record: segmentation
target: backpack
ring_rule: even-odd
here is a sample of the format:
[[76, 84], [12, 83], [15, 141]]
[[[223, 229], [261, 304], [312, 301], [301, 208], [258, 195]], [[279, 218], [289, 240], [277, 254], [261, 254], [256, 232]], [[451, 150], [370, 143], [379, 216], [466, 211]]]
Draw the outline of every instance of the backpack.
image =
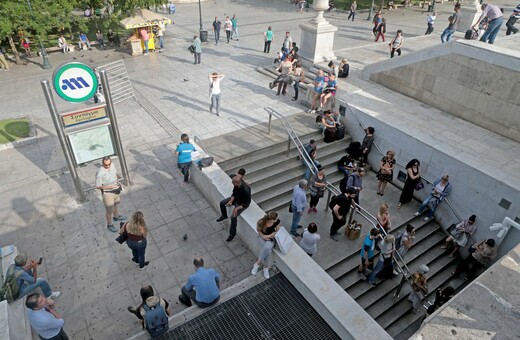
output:
[[15, 301], [18, 297], [20, 291], [20, 287], [18, 284], [18, 277], [22, 274], [23, 270], [14, 271], [14, 264], [11, 264], [8, 269], [6, 273], [5, 280], [0, 290], [0, 301], [7, 300], [8, 303]]
[[402, 247], [401, 246], [403, 235], [406, 233], [403, 231], [399, 231], [395, 236], [395, 249], [398, 250]]
[[159, 301], [156, 305], [151, 308], [145, 303], [142, 306], [145, 311], [144, 317], [143, 317], [146, 330], [147, 330], [151, 337], [156, 337], [163, 334], [168, 331], [169, 328], [168, 317], [163, 307], [161, 306]]

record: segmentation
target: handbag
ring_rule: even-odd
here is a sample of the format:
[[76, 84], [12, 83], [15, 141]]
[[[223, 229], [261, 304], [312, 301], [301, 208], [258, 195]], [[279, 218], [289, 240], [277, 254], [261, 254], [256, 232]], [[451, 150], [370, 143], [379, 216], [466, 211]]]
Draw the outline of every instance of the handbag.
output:
[[191, 44], [188, 48], [188, 49], [192, 55], [193, 54], [195, 53], [195, 47], [192, 45]]
[[469, 247], [468, 250], [469, 253], [472, 254], [476, 252], [476, 250], [474, 246], [475, 245], [473, 245]]
[[424, 188], [424, 182], [421, 180], [419, 180], [415, 187], [415, 190], [420, 190]]
[[286, 255], [289, 251], [293, 243], [294, 242], [292, 237], [287, 231], [284, 227], [281, 227], [275, 235], [275, 237], [276, 243], [282, 253], [282, 254]]
[[293, 213], [292, 202], [291, 200], [289, 203], [289, 208], [288, 209], [289, 213]]
[[[119, 235], [116, 239], [116, 241], [120, 244], [122, 244], [126, 242], [128, 238], [128, 234], [126, 230], [124, 230], [124, 232]], [[120, 229], [124, 227], [125, 225], [125, 223], [121, 222], [120, 223]]]

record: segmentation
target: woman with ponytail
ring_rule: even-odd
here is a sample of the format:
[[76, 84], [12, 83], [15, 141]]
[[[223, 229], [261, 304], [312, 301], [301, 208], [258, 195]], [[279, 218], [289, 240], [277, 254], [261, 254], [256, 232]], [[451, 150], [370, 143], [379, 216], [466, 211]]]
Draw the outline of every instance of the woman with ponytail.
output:
[[275, 244], [275, 233], [279, 230], [280, 226], [280, 221], [276, 212], [270, 211], [263, 217], [257, 222], [257, 229], [258, 235], [262, 243], [262, 247], [257, 261], [254, 265], [252, 271], [251, 270], [252, 275], [256, 275], [259, 269], [260, 265], [264, 264], [263, 265], [263, 273], [265, 278], [267, 279], [270, 277], [269, 272], [269, 257]]

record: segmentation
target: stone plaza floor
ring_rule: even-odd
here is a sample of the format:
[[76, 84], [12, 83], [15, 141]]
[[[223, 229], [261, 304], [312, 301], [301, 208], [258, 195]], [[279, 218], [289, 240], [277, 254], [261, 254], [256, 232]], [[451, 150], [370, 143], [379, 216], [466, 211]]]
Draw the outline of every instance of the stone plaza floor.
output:
[[[73, 186], [39, 83], [41, 79], [51, 79], [53, 70], [43, 70], [32, 62], [25, 66], [12, 65], [11, 71], [0, 73], [0, 119], [28, 116], [38, 133], [33, 143], [0, 151], [0, 220], [0, 246], [14, 244], [31, 258], [45, 257], [39, 274], [50, 282], [52, 288], [64, 293], [57, 301], [57, 309], [65, 319], [65, 329], [72, 339], [123, 339], [141, 330], [137, 320], [126, 311], [126, 306], [138, 304], [140, 284], [151, 283], [162, 297], [171, 302], [175, 313], [185, 308], [176, 301], [180, 288], [193, 270], [192, 259], [201, 255], [208, 266], [217, 268], [223, 277], [222, 288], [226, 288], [248, 276], [255, 257], [239, 239], [226, 244], [227, 225], [214, 222], [219, 215], [193, 186], [182, 186], [173, 150], [179, 139], [179, 131], [205, 139], [264, 122], [269, 118], [262, 107], [269, 105], [285, 115], [300, 113], [303, 107], [290, 101], [290, 96], [277, 98], [267, 86], [269, 79], [255, 71], [255, 67], [265, 67], [271, 64], [284, 31], [291, 31], [296, 43], [300, 40], [299, 26], [315, 15], [311, 12], [300, 15], [285, 1], [241, 2], [226, 1], [203, 3], [204, 27], [208, 29], [215, 14], [223, 21], [226, 15], [238, 14], [240, 39], [227, 44], [223, 38], [218, 46], [214, 46], [210, 30], [209, 43], [203, 44], [202, 65], [194, 65], [187, 48], [199, 27], [197, 4], [178, 4], [173, 26], [167, 27], [164, 53], [152, 53], [148, 56], [131, 57], [128, 53], [111, 49], [104, 51], [96, 50], [65, 55], [54, 53], [49, 56], [54, 67], [69, 61], [80, 61], [96, 67], [123, 57], [139, 101], [129, 100], [115, 106], [133, 186], [126, 188], [122, 195], [121, 212], [128, 217], [136, 210], [142, 210], [150, 230], [146, 255], [151, 265], [141, 272], [132, 264], [130, 249], [114, 241], [116, 235], [108, 231], [105, 224], [103, 204], [96, 190], [88, 191], [88, 203], [78, 204]], [[372, 40], [371, 25], [360, 12], [357, 21], [347, 23], [345, 14], [337, 12], [324, 15], [340, 28], [336, 35], [335, 48], [337, 55], [351, 59], [354, 77], [360, 65], [380, 60], [387, 51], [387, 44], [381, 44], [381, 51]], [[389, 32], [403, 27], [406, 37], [413, 37], [403, 52], [425, 47], [420, 37], [426, 28], [424, 11], [413, 9], [388, 12]], [[208, 74], [214, 71], [224, 74], [221, 118], [208, 113]], [[269, 56], [263, 53], [263, 32], [271, 24], [276, 36]], [[79, 170], [85, 188], [93, 186], [96, 166], [90, 165]], [[439, 12], [450, 13], [452, 3], [437, 4]], [[171, 122], [176, 129], [161, 124], [156, 115]], [[72, 107], [58, 99], [58, 106], [63, 110]], [[434, 35], [439, 35], [443, 27], [440, 18]], [[188, 241], [182, 241], [183, 234], [188, 234]]]

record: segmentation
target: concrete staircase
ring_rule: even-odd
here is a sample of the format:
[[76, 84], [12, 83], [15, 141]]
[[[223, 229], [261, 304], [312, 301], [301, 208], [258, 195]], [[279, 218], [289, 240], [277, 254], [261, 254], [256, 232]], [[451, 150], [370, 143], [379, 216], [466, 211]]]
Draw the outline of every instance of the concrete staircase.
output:
[[[265, 211], [275, 210], [279, 211], [287, 207], [291, 199], [293, 188], [304, 175], [306, 169], [299, 157], [295, 145], [291, 147], [290, 154], [287, 158], [287, 142], [282, 142], [256, 151], [221, 162], [218, 164], [227, 174], [233, 174], [240, 168], [246, 168], [246, 181], [250, 184], [252, 192], [252, 199]], [[344, 175], [337, 170], [336, 162], [345, 154], [344, 150], [350, 141], [350, 137], [346, 135], [344, 139], [327, 144], [323, 142], [323, 138], [321, 133], [317, 128], [316, 131], [299, 136], [300, 140], [304, 144], [308, 143], [311, 139], [315, 139], [317, 144], [317, 160], [324, 166], [328, 181], [337, 185]]]

